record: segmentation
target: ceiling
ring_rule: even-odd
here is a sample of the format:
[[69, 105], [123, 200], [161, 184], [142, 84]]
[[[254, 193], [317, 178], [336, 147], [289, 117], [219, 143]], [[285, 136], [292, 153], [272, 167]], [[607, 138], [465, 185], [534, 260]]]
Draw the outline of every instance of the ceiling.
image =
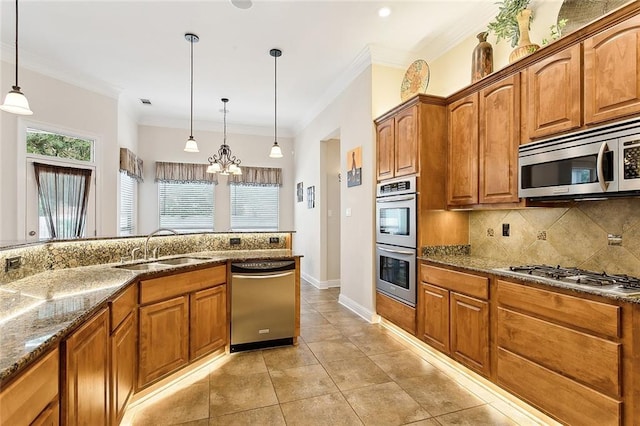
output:
[[[97, 1], [20, 0], [20, 64], [26, 68], [113, 96], [119, 96], [130, 104], [140, 123], [189, 128], [189, 109], [190, 45], [183, 35], [189, 31], [201, 38], [194, 46], [194, 136], [200, 128], [219, 129], [222, 118], [222, 97], [229, 97], [227, 121], [230, 133], [240, 132], [239, 127], [272, 134], [274, 118], [274, 58], [269, 55], [270, 48], [280, 48], [284, 53], [278, 60], [278, 126], [280, 135], [292, 135], [322, 110], [356, 73], [371, 62], [405, 68], [415, 59], [433, 60], [454, 45], [483, 29], [498, 10], [494, 0], [348, 1], [254, 0], [251, 9], [240, 9], [228, 0], [190, 1]], [[14, 0], [1, 0], [0, 12], [2, 60], [13, 64], [14, 46]], [[380, 18], [377, 12], [382, 5], [391, 8], [391, 16]], [[141, 105], [140, 98], [151, 99], [152, 106]], [[30, 88], [21, 82], [26, 96]]]

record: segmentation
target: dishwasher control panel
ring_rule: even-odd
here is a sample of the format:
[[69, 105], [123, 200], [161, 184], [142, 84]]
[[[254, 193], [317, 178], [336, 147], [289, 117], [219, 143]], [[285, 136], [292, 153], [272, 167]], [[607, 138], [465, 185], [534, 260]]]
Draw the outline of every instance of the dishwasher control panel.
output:
[[258, 261], [234, 263], [231, 264], [231, 269], [232, 273], [235, 272], [254, 273], [275, 272], [291, 270], [295, 269], [295, 260], [285, 260], [283, 261]]

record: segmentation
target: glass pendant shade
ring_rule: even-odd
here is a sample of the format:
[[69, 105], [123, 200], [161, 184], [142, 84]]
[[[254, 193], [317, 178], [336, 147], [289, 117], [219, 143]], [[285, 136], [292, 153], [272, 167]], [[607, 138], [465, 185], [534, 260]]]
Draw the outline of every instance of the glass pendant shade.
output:
[[269, 157], [274, 158], [282, 158], [283, 156], [282, 151], [280, 147], [276, 141], [271, 148], [271, 150], [269, 156]]
[[33, 113], [30, 109], [29, 104], [27, 99], [17, 86], [13, 86], [11, 91], [6, 95], [4, 102], [0, 107], [0, 110], [20, 115], [32, 115]]
[[213, 163], [208, 166], [206, 172], [209, 173], [216, 173], [221, 171], [221, 168], [219, 164], [217, 163]]
[[186, 142], [184, 149], [185, 152], [198, 153], [199, 151], [197, 143], [194, 138], [191, 135], [188, 140]]

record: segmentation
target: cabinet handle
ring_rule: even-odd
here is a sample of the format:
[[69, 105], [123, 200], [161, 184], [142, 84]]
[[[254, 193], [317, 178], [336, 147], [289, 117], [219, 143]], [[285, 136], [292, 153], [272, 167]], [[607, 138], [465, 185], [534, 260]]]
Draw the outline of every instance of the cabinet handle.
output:
[[287, 273], [277, 274], [267, 275], [245, 274], [232, 274], [232, 278], [237, 278], [258, 279], [264, 279], [275, 278], [286, 277], [291, 275], [295, 272], [285, 272]]
[[414, 253], [413, 252], [409, 252], [396, 250], [392, 250], [379, 247], [378, 246], [378, 250], [391, 253], [406, 255], [414, 255]]

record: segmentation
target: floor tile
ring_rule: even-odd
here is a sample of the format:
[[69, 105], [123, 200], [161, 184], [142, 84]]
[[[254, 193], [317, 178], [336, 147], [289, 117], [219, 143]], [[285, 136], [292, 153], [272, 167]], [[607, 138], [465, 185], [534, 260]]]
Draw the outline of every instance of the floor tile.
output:
[[311, 304], [315, 303], [324, 302], [337, 302], [337, 297], [331, 294], [325, 293], [320, 293], [316, 294], [302, 294], [301, 296], [307, 303], [311, 303]]
[[401, 380], [430, 374], [437, 370], [430, 364], [417, 356], [407, 349], [402, 351], [392, 352], [370, 356], [371, 360], [374, 362], [394, 380]]
[[211, 418], [208, 426], [246, 426], [257, 425], [280, 426], [285, 426], [286, 424], [281, 409], [279, 405], [271, 405], [273, 406], [264, 407], [216, 417]]
[[399, 385], [411, 396], [428, 411], [435, 416], [449, 413], [485, 404], [485, 402], [480, 399], [455, 382], [455, 381], [443, 374], [438, 372], [434, 372], [431, 374], [402, 380], [398, 381]]
[[339, 321], [332, 324], [335, 328], [339, 330], [344, 336], [349, 337], [355, 336], [362, 335], [372, 330], [371, 326], [376, 328], [374, 329], [378, 329], [378, 326], [374, 324], [370, 324], [365, 321], [350, 320], [346, 321]]
[[330, 323], [334, 324], [338, 322], [343, 322], [352, 321], [357, 324], [366, 324], [366, 321], [365, 321], [354, 313], [350, 311], [346, 310], [338, 310], [340, 311], [322, 312], [321, 311], [321, 315], [325, 317]]
[[284, 370], [275, 370], [271, 371], [271, 377], [278, 399], [280, 403], [301, 399], [337, 392], [338, 389], [322, 366], [318, 364], [309, 366], [297, 367]]
[[405, 350], [405, 346], [396, 339], [389, 335], [379, 332], [373, 332], [369, 331], [362, 334], [349, 337], [349, 340], [353, 343], [363, 352], [368, 355], [372, 355]]
[[287, 426], [294, 426], [298, 425], [303, 426], [332, 426], [339, 425], [343, 426], [358, 425], [362, 425], [362, 423], [351, 407], [340, 393], [334, 393], [295, 401], [281, 404]]
[[266, 366], [269, 370], [280, 369], [279, 370], [308, 365], [319, 364], [317, 359], [305, 343], [299, 343], [298, 345], [292, 346], [287, 346], [263, 350], [262, 352]]
[[321, 363], [330, 362], [341, 360], [346, 360], [354, 358], [359, 358], [365, 355], [352, 343], [347, 339], [343, 338], [341, 339], [336, 339], [318, 342], [307, 343], [309, 347], [316, 357]]
[[301, 335], [305, 342], [308, 343], [343, 338], [342, 334], [337, 328], [330, 324], [323, 324], [325, 325], [309, 326], [301, 326]]
[[308, 325], [313, 326], [320, 325], [329, 324], [329, 322], [322, 314], [318, 313], [306, 313], [305, 315], [301, 315], [301, 328]]
[[376, 384], [386, 383], [391, 381], [389, 376], [367, 357], [351, 359], [347, 361], [338, 361], [325, 363], [324, 367], [340, 390], [344, 391]]
[[365, 425], [399, 425], [429, 418], [430, 414], [425, 410], [394, 382], [369, 386], [362, 388], [343, 392], [348, 402], [353, 408]]
[[210, 375], [210, 414], [212, 417], [251, 409], [273, 405], [278, 403], [275, 391], [268, 373], [256, 373], [243, 375], [217, 374], [215, 372]]
[[435, 418], [443, 426], [453, 425], [462, 426], [507, 426], [518, 425], [499, 411], [489, 405], [484, 405], [459, 411]]
[[333, 301], [327, 301], [312, 303], [310, 303], [310, 306], [317, 311], [321, 313], [326, 312], [333, 312], [347, 310], [339, 304], [332, 300]]
[[147, 404], [143, 407], [139, 408], [134, 417], [133, 421], [135, 425], [149, 425], [153, 426], [166, 425], [170, 425], [209, 418], [209, 404], [208, 383], [200, 383], [202, 382], [179, 389], [175, 392], [170, 389], [163, 391], [161, 395], [153, 399], [153, 402]]
[[240, 376], [257, 373], [264, 373], [268, 371], [261, 351], [249, 351], [247, 352], [241, 352], [228, 355], [225, 360], [215, 367], [211, 373], [235, 375], [240, 375]]
[[440, 422], [439, 424], [434, 418], [430, 418], [430, 419], [421, 420], [416, 422], [408, 423], [407, 422], [406, 426], [440, 426]]

